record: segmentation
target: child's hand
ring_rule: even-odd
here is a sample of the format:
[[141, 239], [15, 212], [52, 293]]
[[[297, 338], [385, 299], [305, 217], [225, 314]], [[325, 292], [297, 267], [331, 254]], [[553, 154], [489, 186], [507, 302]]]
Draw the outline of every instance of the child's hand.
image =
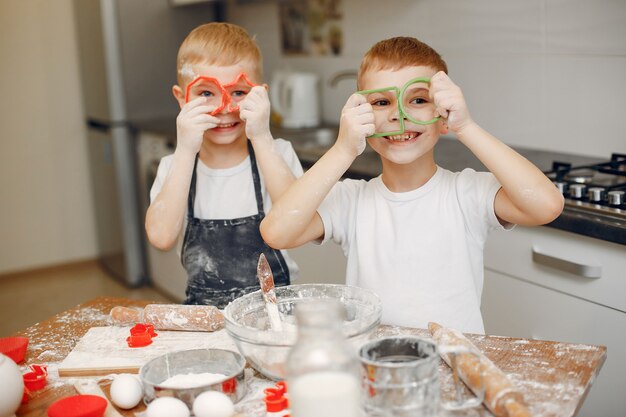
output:
[[366, 138], [375, 133], [374, 116], [372, 107], [363, 95], [359, 94], [354, 94], [350, 96], [342, 110], [337, 144], [348, 150], [348, 152], [356, 157], [364, 151], [366, 146]]
[[198, 97], [184, 105], [176, 120], [177, 128], [177, 148], [195, 155], [199, 152], [202, 144], [204, 133], [207, 130], [216, 127], [219, 122], [218, 118], [209, 114], [215, 107], [206, 104], [206, 98], [202, 97]]
[[269, 125], [270, 121], [270, 103], [266, 88], [263, 86], [254, 86], [247, 95], [241, 102], [239, 106], [240, 110], [240, 119], [246, 123], [245, 127], [246, 135], [253, 143], [257, 140], [264, 138], [271, 137]]
[[445, 72], [440, 71], [431, 78], [430, 89], [430, 94], [436, 106], [436, 112], [444, 118], [446, 118], [449, 129], [455, 132], [458, 132], [468, 125], [473, 123], [461, 90], [449, 77]]

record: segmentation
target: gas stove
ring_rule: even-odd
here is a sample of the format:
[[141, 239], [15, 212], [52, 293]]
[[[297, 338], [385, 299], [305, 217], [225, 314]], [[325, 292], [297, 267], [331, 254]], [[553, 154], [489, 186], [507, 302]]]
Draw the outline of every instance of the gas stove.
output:
[[565, 198], [565, 209], [581, 210], [626, 220], [626, 154], [613, 153], [609, 161], [592, 165], [580, 166], [573, 166], [569, 163], [553, 162], [552, 170], [546, 174], [563, 194]]

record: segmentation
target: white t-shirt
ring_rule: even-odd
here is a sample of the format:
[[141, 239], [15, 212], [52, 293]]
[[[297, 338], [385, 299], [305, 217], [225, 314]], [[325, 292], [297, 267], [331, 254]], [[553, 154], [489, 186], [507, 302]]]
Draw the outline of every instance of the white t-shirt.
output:
[[490, 229], [503, 228], [495, 215], [494, 200], [500, 185], [493, 174], [466, 169], [456, 174], [437, 166], [437, 171], [429, 181], [418, 189], [401, 193], [391, 192], [384, 184], [380, 176], [368, 181], [347, 179], [335, 185], [319, 209], [325, 232], [323, 243], [331, 239], [341, 245], [347, 260], [346, 284], [371, 289], [380, 296], [383, 306], [383, 324], [426, 328], [430, 321], [465, 332], [484, 333], [480, 306], [483, 283], [483, 246]]
[[[254, 185], [252, 177], [250, 157], [248, 156], [239, 164], [233, 167], [225, 169], [211, 169], [198, 160], [196, 183], [196, 197], [194, 203], [194, 217], [202, 219], [230, 219], [250, 216], [258, 213], [255, 196]], [[290, 142], [283, 139], [274, 139], [274, 148], [284, 159], [296, 178], [301, 176], [303, 172], [300, 162]], [[156, 178], [150, 192], [150, 198], [153, 202], [161, 189], [166, 178], [173, 160], [173, 155], [169, 155], [162, 158], [159, 165]], [[290, 280], [294, 281], [298, 279], [299, 270], [297, 264], [288, 255], [287, 251], [281, 250], [290, 272]], [[262, 173], [259, 168], [264, 211], [267, 215], [271, 207], [271, 199], [265, 186]], [[187, 224], [185, 215], [185, 221], [177, 245], [179, 255], [182, 249], [182, 241]]]

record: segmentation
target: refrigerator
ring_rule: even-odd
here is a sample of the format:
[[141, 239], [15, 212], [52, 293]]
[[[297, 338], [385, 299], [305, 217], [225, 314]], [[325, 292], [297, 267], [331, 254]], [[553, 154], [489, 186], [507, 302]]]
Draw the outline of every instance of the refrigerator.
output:
[[181, 5], [170, 0], [74, 0], [73, 4], [86, 124], [93, 200], [95, 211], [100, 263], [107, 271], [129, 287], [137, 287], [147, 283], [144, 228], [144, 215], [139, 205], [136, 134], [135, 125], [165, 118], [175, 119], [178, 109], [170, 89], [176, 82], [176, 58], [178, 47], [187, 34], [198, 25], [220, 19], [222, 14], [222, 3], [208, 0]]

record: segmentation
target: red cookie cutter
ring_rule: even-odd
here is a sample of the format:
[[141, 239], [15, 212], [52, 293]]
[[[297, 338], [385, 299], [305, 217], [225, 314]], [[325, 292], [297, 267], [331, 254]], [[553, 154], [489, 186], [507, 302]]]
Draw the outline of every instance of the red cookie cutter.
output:
[[187, 86], [185, 94], [185, 102], [188, 103], [190, 99], [190, 89], [196, 84], [201, 81], [207, 81], [214, 84], [219, 89], [221, 96], [220, 105], [208, 114], [213, 115], [213, 116], [221, 112], [226, 108], [228, 112], [239, 111], [239, 105], [232, 106], [232, 100], [227, 89], [241, 82], [243, 82], [250, 87], [258, 86], [258, 84], [253, 83], [243, 71], [232, 82], [225, 84], [221, 84], [220, 81], [213, 77], [199, 76], [192, 80]]
[[[264, 389], [264, 402], [266, 407], [266, 411], [274, 413], [286, 410], [289, 407], [287, 395], [287, 387], [285, 381], [280, 381], [275, 384], [275, 388], [268, 388]], [[286, 413], [285, 417], [289, 415]]]
[[158, 336], [154, 329], [153, 325], [149, 324], [143, 324], [139, 323], [130, 329], [130, 336], [126, 339], [128, 346], [132, 348], [143, 347], [150, 345], [152, 342], [152, 338]]
[[227, 394], [231, 394], [236, 392], [237, 385], [237, 381], [234, 377], [223, 382], [222, 383], [222, 392]]
[[23, 377], [24, 384], [26, 389], [31, 392], [43, 389], [46, 386], [48, 373], [46, 365], [38, 365], [34, 364], [29, 366], [30, 372], [24, 374]]

